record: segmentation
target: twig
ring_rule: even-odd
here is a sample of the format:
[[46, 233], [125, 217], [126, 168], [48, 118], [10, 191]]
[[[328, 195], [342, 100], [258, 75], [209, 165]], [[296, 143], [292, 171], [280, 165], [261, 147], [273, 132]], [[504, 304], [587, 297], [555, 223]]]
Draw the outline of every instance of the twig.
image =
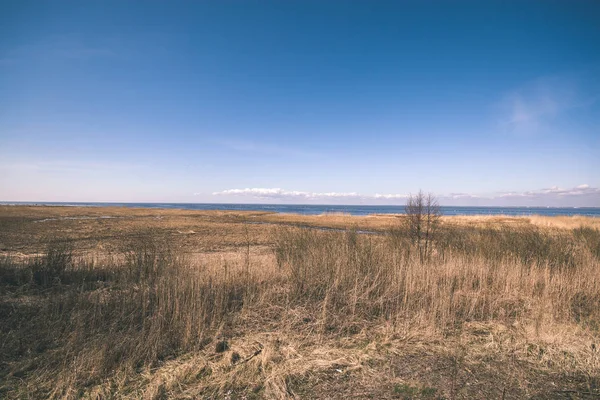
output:
[[261, 353], [263, 349], [261, 345], [261, 348], [260, 348], [254, 352], [254, 353], [243, 360], [239, 363], [239, 364], [247, 362]]

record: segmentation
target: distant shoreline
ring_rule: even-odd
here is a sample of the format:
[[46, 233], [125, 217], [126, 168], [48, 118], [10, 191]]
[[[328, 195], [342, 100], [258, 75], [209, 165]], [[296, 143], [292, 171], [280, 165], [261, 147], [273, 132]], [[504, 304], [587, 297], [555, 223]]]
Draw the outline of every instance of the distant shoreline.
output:
[[[337, 213], [361, 216], [379, 214], [404, 214], [404, 205], [345, 205], [267, 204], [223, 203], [150, 203], [86, 202], [18, 202], [2, 201], [0, 206], [81, 207], [117, 207], [155, 209], [169, 209], [214, 211], [242, 211], [269, 212], [285, 214], [318, 215], [332, 213]], [[498, 206], [441, 206], [442, 214], [447, 216], [458, 215], [464, 216], [473, 215], [491, 215], [524, 216], [536, 215], [549, 216], [577, 216], [600, 217], [600, 207], [581, 207], [515, 206], [504, 207]]]

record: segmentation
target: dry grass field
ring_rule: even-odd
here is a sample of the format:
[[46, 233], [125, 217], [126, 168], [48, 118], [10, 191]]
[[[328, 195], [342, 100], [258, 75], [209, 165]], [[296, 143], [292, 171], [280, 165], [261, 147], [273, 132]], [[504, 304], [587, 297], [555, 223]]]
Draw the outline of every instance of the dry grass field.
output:
[[109, 208], [0, 206], [0, 398], [259, 399], [317, 398], [424, 399], [600, 399], [600, 220], [580, 217], [443, 217], [430, 254], [422, 258], [399, 216], [287, 215], [269, 213]]

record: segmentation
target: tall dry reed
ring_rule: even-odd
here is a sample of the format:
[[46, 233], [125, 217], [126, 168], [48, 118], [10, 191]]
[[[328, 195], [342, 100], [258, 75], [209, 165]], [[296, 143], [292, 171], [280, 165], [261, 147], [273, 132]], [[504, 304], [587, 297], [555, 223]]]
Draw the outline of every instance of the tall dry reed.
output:
[[[423, 259], [407, 233], [399, 229], [380, 235], [293, 228], [279, 229], [273, 234], [273, 265], [253, 263], [249, 244], [240, 251], [239, 263], [196, 264], [150, 234], [124, 246], [123, 251], [100, 261], [77, 259], [67, 243], [51, 245], [44, 257], [23, 263], [7, 258], [0, 261], [0, 397], [32, 397], [79, 398], [90, 388], [111, 381], [107, 393], [126, 393], [130, 380], [166, 361], [201, 349], [209, 343], [215, 343], [223, 327], [245, 311], [260, 314], [271, 329], [284, 329], [285, 319], [298, 309], [309, 310], [318, 334], [340, 337], [383, 324], [393, 329], [422, 328], [448, 336], [460, 331], [465, 323], [494, 321], [509, 326], [531, 326], [541, 333], [561, 324], [573, 326], [595, 337], [600, 336], [600, 231], [588, 228], [571, 230], [533, 227], [443, 227], [436, 235], [430, 257]], [[268, 310], [276, 308], [273, 320], [267, 322]]]

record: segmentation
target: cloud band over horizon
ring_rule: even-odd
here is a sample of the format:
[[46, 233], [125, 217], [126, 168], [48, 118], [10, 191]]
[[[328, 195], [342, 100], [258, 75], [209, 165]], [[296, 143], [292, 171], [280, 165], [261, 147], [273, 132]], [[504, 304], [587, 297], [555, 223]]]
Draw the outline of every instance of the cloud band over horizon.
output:
[[[488, 195], [481, 195], [466, 193], [453, 193], [437, 195], [441, 204], [458, 205], [462, 204], [469, 205], [504, 205], [508, 206], [516, 205], [561, 206], [600, 206], [600, 188], [585, 184], [568, 189], [564, 189], [557, 186], [542, 189], [519, 192], [500, 192]], [[325, 192], [293, 191], [277, 188], [245, 188], [243, 189], [229, 189], [212, 193], [213, 196], [233, 198], [242, 198], [272, 201], [322, 201], [339, 203], [343, 201], [363, 203], [373, 202], [377, 204], [386, 203], [407, 199], [411, 194], [362, 194], [355, 192]]]

